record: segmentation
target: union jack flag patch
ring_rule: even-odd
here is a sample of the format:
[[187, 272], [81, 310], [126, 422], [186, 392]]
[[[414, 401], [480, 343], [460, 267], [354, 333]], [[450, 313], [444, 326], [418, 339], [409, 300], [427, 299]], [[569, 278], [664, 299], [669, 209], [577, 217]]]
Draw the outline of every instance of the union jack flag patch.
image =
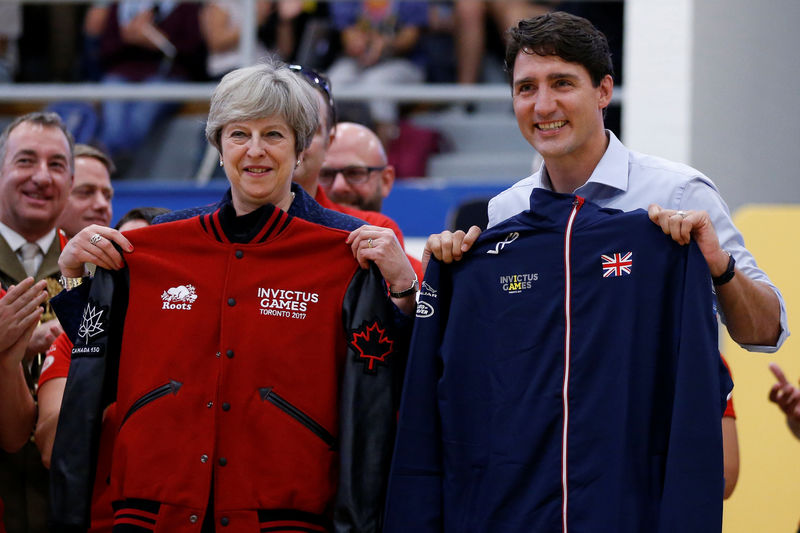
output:
[[609, 255], [601, 255], [603, 274], [603, 278], [627, 275], [631, 275], [632, 263], [632, 252], [628, 252], [624, 254], [620, 253], [616, 253]]

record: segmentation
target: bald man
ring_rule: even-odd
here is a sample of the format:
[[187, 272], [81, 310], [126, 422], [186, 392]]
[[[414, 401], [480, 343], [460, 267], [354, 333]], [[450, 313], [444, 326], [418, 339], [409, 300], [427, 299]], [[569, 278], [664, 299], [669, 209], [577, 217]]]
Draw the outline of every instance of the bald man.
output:
[[323, 207], [344, 213], [363, 220], [371, 225], [388, 228], [394, 232], [401, 246], [405, 246], [402, 232], [394, 220], [377, 211], [358, 209], [354, 207], [336, 202], [329, 198], [321, 186], [318, 178], [328, 150], [333, 141], [336, 124], [335, 104], [330, 89], [330, 83], [324, 76], [312, 70], [294, 65], [289, 67], [313, 87], [318, 100], [319, 108], [319, 124], [310, 144], [303, 153], [301, 163], [295, 171], [292, 180], [298, 184]]
[[[366, 212], [381, 212], [383, 200], [391, 191], [395, 178], [395, 169], [388, 162], [385, 150], [378, 136], [370, 129], [360, 124], [349, 122], [341, 122], [336, 124], [333, 138], [329, 146], [318, 174], [318, 183], [328, 198], [336, 204]], [[407, 255], [420, 281], [424, 273], [421, 262], [411, 255]]]
[[395, 169], [388, 162], [385, 150], [378, 136], [368, 128], [360, 124], [348, 122], [337, 123], [334, 137], [325, 157], [323, 165], [319, 173], [319, 182], [330, 199], [337, 203], [368, 211], [381, 212], [383, 200], [390, 194], [395, 178]]

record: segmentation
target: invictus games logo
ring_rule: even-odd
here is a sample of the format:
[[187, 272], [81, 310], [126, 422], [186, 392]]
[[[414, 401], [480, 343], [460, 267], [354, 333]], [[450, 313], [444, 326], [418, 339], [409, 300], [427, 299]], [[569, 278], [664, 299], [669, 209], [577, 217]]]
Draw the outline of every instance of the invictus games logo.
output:
[[278, 316], [296, 319], [305, 319], [310, 304], [314, 304], [319, 302], [319, 294], [314, 292], [258, 287], [258, 295], [261, 315], [272, 316]]
[[504, 240], [497, 243], [494, 249], [489, 250], [485, 253], [490, 254], [495, 254], [493, 255], [499, 254], [502, 249], [507, 245], [516, 240], [519, 236], [519, 232], [513, 232], [508, 234]]
[[510, 294], [520, 293], [524, 291], [532, 288], [532, 283], [538, 280], [538, 273], [524, 273], [520, 274], [504, 275], [499, 278], [502, 290]]
[[168, 289], [162, 293], [161, 298], [163, 300], [162, 309], [179, 310], [190, 310], [193, 304], [197, 299], [197, 295], [195, 291], [195, 287], [190, 284], [173, 287]]

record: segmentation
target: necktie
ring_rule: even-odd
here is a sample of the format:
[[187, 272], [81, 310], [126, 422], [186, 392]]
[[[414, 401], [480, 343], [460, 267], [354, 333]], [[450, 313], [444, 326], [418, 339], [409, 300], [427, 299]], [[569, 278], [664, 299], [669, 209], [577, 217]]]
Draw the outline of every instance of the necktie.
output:
[[22, 256], [22, 265], [28, 276], [35, 277], [37, 269], [37, 261], [40, 250], [38, 244], [27, 242], [19, 248]]

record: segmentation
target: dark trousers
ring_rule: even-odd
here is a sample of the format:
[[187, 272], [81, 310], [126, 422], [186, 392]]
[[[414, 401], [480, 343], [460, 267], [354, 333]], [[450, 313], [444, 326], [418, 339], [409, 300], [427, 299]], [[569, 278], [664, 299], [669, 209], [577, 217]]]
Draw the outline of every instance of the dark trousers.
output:
[[12, 454], [0, 452], [0, 497], [3, 501], [5, 509], [4, 520], [7, 533], [48, 533], [47, 522], [49, 491], [49, 472], [42, 464], [40, 454], [35, 444], [30, 441], [19, 452]]

